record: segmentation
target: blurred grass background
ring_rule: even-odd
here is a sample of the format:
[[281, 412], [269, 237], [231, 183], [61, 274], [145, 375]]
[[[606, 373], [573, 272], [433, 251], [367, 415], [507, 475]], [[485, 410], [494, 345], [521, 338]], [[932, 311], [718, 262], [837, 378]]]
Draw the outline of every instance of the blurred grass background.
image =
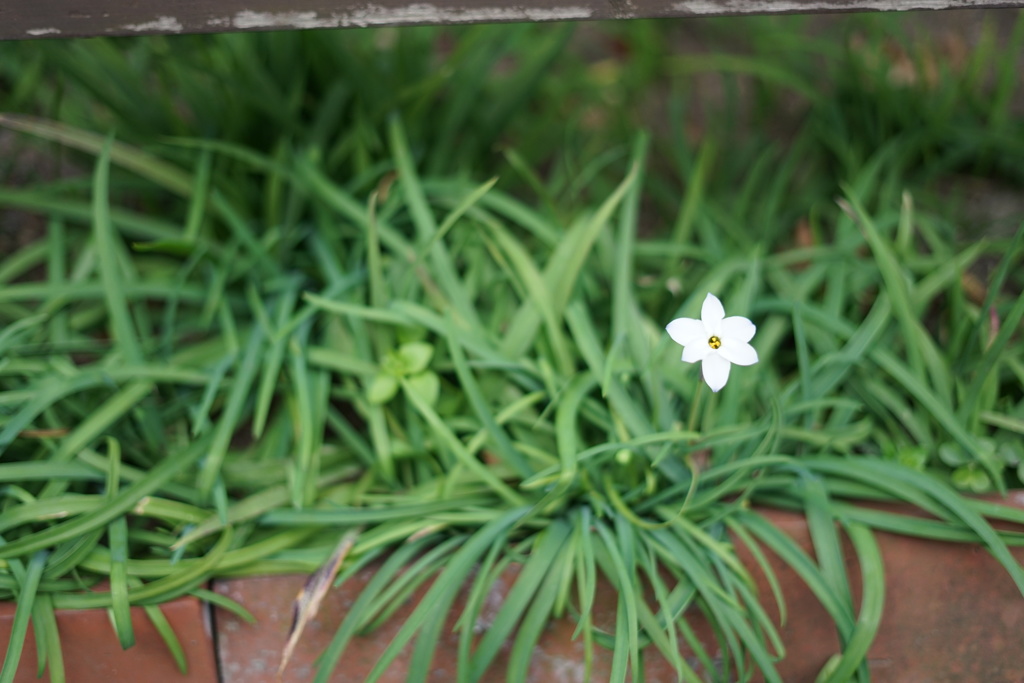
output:
[[[279, 158], [301, 148], [316, 148], [327, 172], [361, 182], [360, 191], [377, 181], [386, 152], [384, 121], [393, 110], [401, 112], [414, 150], [428, 174], [502, 175], [502, 187], [516, 193], [529, 188], [548, 206], [580, 207], [607, 193], [621, 174], [634, 131], [650, 130], [657, 140], [651, 160], [655, 168], [643, 207], [645, 229], [670, 223], [680, 194], [695, 176], [717, 193], [745, 185], [750, 174], [775, 166], [796, 146], [801, 212], [816, 206], [884, 147], [899, 145], [887, 167], [900, 168], [900, 180], [920, 201], [949, 200], [964, 220], [959, 235], [969, 239], [978, 229], [1011, 232], [1017, 227], [1008, 213], [1020, 213], [1011, 187], [1019, 182], [1020, 24], [1013, 10], [928, 13], [726, 18], [718, 19], [363, 30], [6, 43], [0, 63], [4, 110], [36, 114], [90, 130], [115, 130], [120, 140], [152, 146], [173, 136], [227, 140]], [[72, 155], [56, 150], [39, 157], [24, 139], [4, 134], [2, 172], [9, 183], [58, 176], [57, 167]], [[21, 235], [8, 211], [4, 233]], [[701, 161], [709, 172], [694, 173]]]

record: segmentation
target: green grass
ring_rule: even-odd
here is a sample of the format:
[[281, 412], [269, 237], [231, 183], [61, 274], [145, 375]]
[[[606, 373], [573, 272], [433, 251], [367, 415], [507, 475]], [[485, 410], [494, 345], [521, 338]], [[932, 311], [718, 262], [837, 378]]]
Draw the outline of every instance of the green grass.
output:
[[[1020, 339], [1023, 231], [963, 234], [971, 217], [941, 185], [965, 174], [1019, 188], [1019, 127], [1009, 63], [986, 41], [962, 68], [933, 83], [900, 84], [878, 60], [900, 24], [868, 15], [808, 38], [801, 18], [702, 22], [722, 49], [658, 59], [679, 25], [643, 22], [597, 26], [590, 40], [619, 42], [622, 56], [587, 62], [569, 26], [533, 26], [247, 35], [8, 45], [0, 76], [36, 79], [8, 95], [4, 114], [0, 126], [91, 173], [60, 180], [12, 178], [0, 206], [43, 216], [48, 234], [0, 258], [0, 561], [0, 597], [17, 598], [16, 628], [1, 677], [12, 675], [30, 618], [54, 680], [63, 679], [54, 608], [109, 607], [122, 645], [133, 641], [128, 605], [143, 605], [180, 663], [182, 650], [157, 605], [182, 594], [214, 599], [202, 586], [212, 577], [314, 571], [331, 555], [341, 534], [360, 528], [338, 581], [373, 561], [380, 569], [342, 622], [317, 674], [326, 681], [355, 636], [382, 623], [419, 585], [431, 587], [374, 670], [381, 675], [404, 644], [412, 644], [412, 676], [424, 676], [458, 588], [470, 591], [460, 619], [459, 680], [477, 680], [511, 638], [510, 680], [524, 680], [529, 653], [552, 614], [576, 617], [590, 667], [594, 647], [613, 647], [612, 680], [636, 679], [645, 652], [660, 651], [687, 681], [741, 679], [756, 669], [773, 682], [782, 644], [732, 544], [772, 550], [803, 578], [834, 620], [844, 648], [821, 680], [868, 680], [865, 659], [884, 607], [884, 572], [873, 529], [985, 545], [1024, 591], [1024, 571], [1006, 550], [1024, 535], [992, 528], [989, 519], [1024, 522], [1024, 515], [963, 495], [1021, 486], [1024, 361]], [[663, 330], [675, 316], [695, 317], [708, 290], [757, 324], [758, 365], [734, 369], [727, 388], [712, 396]], [[813, 558], [759, 516], [752, 504], [802, 510], [812, 530]], [[472, 634], [489, 583], [513, 560], [523, 567], [486, 636]], [[592, 610], [599, 575], [620, 595], [614, 624], [598, 623]], [[865, 579], [860, 606], [854, 604], [841, 551], [846, 534]], [[632, 131], [651, 95], [663, 96], [668, 125]], [[859, 500], [901, 500], [930, 514], [927, 519], [860, 507]], [[713, 622], [717, 644], [697, 642], [686, 618], [700, 612]], [[713, 102], [696, 96], [700, 74], [713, 74], [724, 95]], [[769, 128], [782, 116], [801, 124], [786, 136]], [[750, 39], [731, 50], [736, 30]]]

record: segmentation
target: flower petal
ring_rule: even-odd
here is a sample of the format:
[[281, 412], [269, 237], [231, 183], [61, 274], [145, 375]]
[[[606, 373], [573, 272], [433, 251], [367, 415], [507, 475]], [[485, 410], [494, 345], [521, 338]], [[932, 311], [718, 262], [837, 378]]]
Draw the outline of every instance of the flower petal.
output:
[[726, 361], [742, 366], [747, 366], [752, 365], [758, 362], [758, 356], [756, 350], [749, 344], [730, 337], [726, 337], [722, 339], [722, 345], [718, 352]]
[[682, 357], [682, 362], [693, 363], [701, 361], [713, 353], [713, 351], [705, 341], [699, 341], [685, 346], [683, 350]]
[[706, 331], [703, 323], [699, 320], [687, 318], [680, 318], [672, 321], [666, 326], [666, 330], [671, 338], [677, 343], [686, 346], [691, 344], [700, 340], [705, 340], [709, 336]]
[[722, 306], [722, 302], [718, 300], [718, 297], [708, 291], [708, 295], [704, 299], [704, 303], [700, 308], [700, 318], [704, 323], [704, 327], [707, 328], [708, 336], [718, 333], [718, 326], [722, 321], [725, 316], [725, 310]]
[[723, 338], [734, 339], [741, 342], [750, 342], [756, 331], [756, 326], [747, 318], [740, 316], [730, 316], [723, 320], [719, 329]]
[[730, 362], [723, 357], [718, 353], [711, 353], [702, 361], [702, 372], [704, 379], [713, 392], [717, 392], [724, 387], [729, 377], [731, 365]]

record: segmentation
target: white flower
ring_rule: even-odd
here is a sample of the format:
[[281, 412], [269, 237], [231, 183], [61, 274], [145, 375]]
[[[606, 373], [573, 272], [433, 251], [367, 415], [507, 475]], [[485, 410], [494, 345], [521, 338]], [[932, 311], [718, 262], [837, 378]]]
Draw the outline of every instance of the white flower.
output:
[[725, 317], [724, 309], [718, 298], [709, 293], [703, 303], [700, 320], [685, 318], [674, 319], [665, 328], [672, 339], [683, 346], [682, 361], [690, 363], [702, 362], [702, 375], [712, 391], [717, 392], [725, 386], [729, 377], [731, 364], [749, 366], [758, 362], [757, 352], [749, 343], [756, 331], [755, 325], [747, 318], [740, 316]]

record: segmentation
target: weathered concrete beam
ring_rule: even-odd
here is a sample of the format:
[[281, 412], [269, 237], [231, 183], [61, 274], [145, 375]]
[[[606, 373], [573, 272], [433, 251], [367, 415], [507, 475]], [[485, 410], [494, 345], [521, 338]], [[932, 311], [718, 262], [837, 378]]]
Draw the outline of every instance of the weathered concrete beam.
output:
[[0, 40], [58, 37], [194, 33], [236, 31], [498, 22], [681, 17], [711, 15], [827, 12], [845, 11], [1009, 7], [1024, 5], [1024, 0], [505, 0], [432, 0], [428, 1], [392, 0], [222, 0], [204, 2], [189, 0], [0, 0]]

